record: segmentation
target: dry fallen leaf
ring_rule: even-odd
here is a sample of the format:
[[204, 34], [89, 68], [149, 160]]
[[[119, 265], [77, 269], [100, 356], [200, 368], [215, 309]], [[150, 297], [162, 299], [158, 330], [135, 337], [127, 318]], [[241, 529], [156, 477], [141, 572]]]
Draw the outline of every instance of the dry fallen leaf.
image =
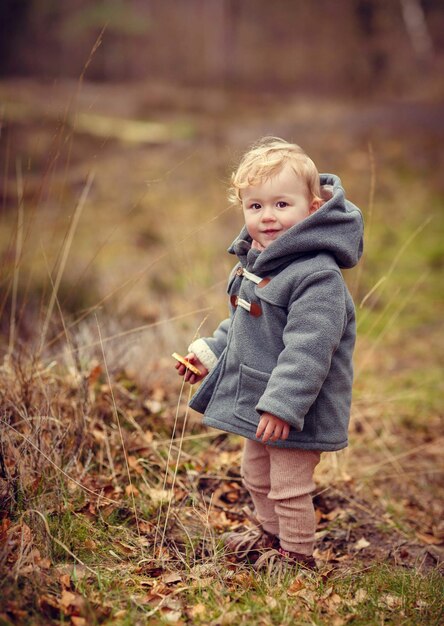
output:
[[290, 596], [295, 596], [299, 594], [301, 590], [305, 588], [305, 584], [304, 583], [300, 578], [296, 578], [287, 589], [287, 594]]
[[129, 467], [139, 474], [142, 474], [144, 470], [143, 469], [140, 464], [138, 458], [132, 455], [128, 455], [128, 461]]
[[222, 626], [230, 626], [233, 624], [238, 624], [239, 622], [239, 615], [238, 611], [227, 611], [229, 612], [224, 612], [219, 618], [218, 623]]
[[191, 619], [199, 618], [203, 618], [206, 612], [206, 608], [204, 604], [200, 603], [198, 603], [192, 607], [188, 610], [188, 614]]
[[359, 551], [368, 547], [371, 545], [369, 541], [368, 541], [363, 537], [357, 541], [353, 546], [353, 549], [357, 551]]
[[244, 589], [249, 589], [254, 582], [254, 578], [252, 576], [250, 572], [241, 572], [236, 574], [232, 577], [230, 582], [232, 587], [240, 586]]
[[114, 541], [114, 546], [119, 547], [122, 552], [128, 555], [136, 552], [136, 548], [135, 547], [121, 541]]
[[61, 596], [59, 601], [61, 606], [64, 608], [68, 608], [70, 606], [75, 604], [76, 600], [76, 594], [73, 593], [65, 589], [62, 592]]
[[182, 578], [180, 574], [176, 572], [171, 572], [162, 577], [162, 581], [166, 584], [172, 584], [177, 583], [182, 581]]
[[41, 569], [49, 570], [51, 568], [52, 564], [51, 560], [49, 558], [45, 557], [40, 559], [38, 564]]
[[164, 502], [168, 502], [172, 500], [174, 494], [172, 490], [167, 490], [156, 488], [150, 488], [145, 491], [153, 503], [154, 504], [160, 504]]
[[90, 385], [94, 384], [99, 378], [102, 372], [102, 368], [100, 364], [96, 364], [98, 365], [93, 366], [88, 375], [87, 378]]
[[329, 602], [336, 606], [339, 606], [343, 601], [343, 600], [339, 594], [335, 593], [334, 593], [330, 596], [329, 601]]
[[317, 560], [324, 561], [329, 561], [336, 560], [336, 556], [333, 551], [333, 550], [330, 546], [328, 549], [324, 551], [320, 551], [320, 550], [316, 548], [313, 553], [313, 557]]
[[334, 520], [343, 514], [344, 510], [338, 507], [326, 513], [322, 512], [321, 513], [320, 517], [321, 521], [323, 519], [328, 521], [332, 521]]
[[302, 588], [297, 594], [294, 594], [303, 601], [310, 610], [314, 609], [313, 608], [317, 603], [317, 599], [316, 592], [311, 589], [306, 588]]
[[163, 406], [162, 402], [161, 402], [157, 400], [151, 400], [147, 399], [143, 404], [143, 406], [147, 409], [150, 414], [154, 414], [155, 415], [161, 413]]
[[355, 606], [365, 601], [367, 597], [368, 593], [365, 589], [359, 588], [356, 592], [354, 598], [348, 600], [348, 602], [351, 606]]
[[133, 495], [137, 498], [140, 494], [139, 490], [132, 484], [125, 486], [125, 493], [128, 495]]
[[92, 429], [92, 433], [96, 441], [99, 443], [103, 442], [106, 438], [104, 431], [102, 429], [94, 428]]
[[54, 569], [62, 576], [65, 575], [69, 575], [73, 579], [77, 581], [81, 580], [85, 578], [91, 574], [86, 568], [86, 567], [80, 564], [73, 564], [75, 565], [67, 564], [59, 564], [61, 565], [56, 565]]
[[142, 533], [150, 533], [153, 529], [154, 526], [153, 523], [147, 521], [141, 520], [139, 520], [139, 531]]
[[63, 574], [62, 574], [59, 579], [61, 584], [63, 588], [68, 589], [70, 588], [71, 584], [71, 579], [69, 574], [67, 573]]
[[272, 596], [266, 596], [265, 601], [266, 601], [266, 605], [268, 608], [273, 610], [274, 609], [278, 606], [278, 601]]
[[180, 610], [171, 610], [166, 609], [162, 610], [162, 618], [166, 620], [167, 622], [171, 623], [175, 623], [177, 624], [181, 618], [182, 614]]
[[380, 597], [378, 604], [379, 606], [386, 607], [391, 610], [393, 610], [401, 608], [403, 602], [401, 597], [390, 594], [385, 594]]
[[427, 601], [423, 600], [417, 600], [415, 604], [415, 605], [419, 610], [423, 610], [428, 608], [429, 604]]

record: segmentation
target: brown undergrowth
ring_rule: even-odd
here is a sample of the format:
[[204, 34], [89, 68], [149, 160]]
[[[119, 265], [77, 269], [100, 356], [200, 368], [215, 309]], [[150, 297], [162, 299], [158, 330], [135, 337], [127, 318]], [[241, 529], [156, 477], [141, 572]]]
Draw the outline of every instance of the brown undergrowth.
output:
[[[202, 431], [198, 417], [187, 413], [188, 390], [179, 387], [167, 373], [151, 388], [142, 388], [123, 371], [109, 377], [104, 363], [95, 362], [75, 371], [25, 358], [6, 358], [0, 370], [1, 418], [0, 477], [1, 521], [1, 624], [71, 623], [75, 626], [100, 623], [254, 623], [250, 610], [235, 612], [231, 621], [222, 621], [201, 597], [203, 580], [236, 594], [245, 584], [251, 596], [258, 592], [251, 569], [232, 563], [217, 541], [221, 532], [248, 524], [244, 507], [251, 505], [239, 475], [241, 439], [212, 431]], [[286, 579], [287, 599], [311, 594], [318, 604], [332, 584], [336, 590], [324, 598], [318, 624], [327, 623], [333, 609], [337, 625], [350, 621], [355, 613], [342, 614], [334, 603], [345, 601], [336, 583], [382, 566], [426, 577], [442, 571], [444, 532], [437, 474], [439, 455], [439, 434], [432, 419], [413, 442], [408, 429], [396, 423], [398, 445], [403, 439], [404, 453], [399, 453], [390, 442], [390, 427], [369, 456], [369, 443], [374, 434], [367, 421], [373, 406], [363, 398], [358, 398], [352, 433], [352, 453], [325, 455], [318, 472], [315, 504], [318, 523], [316, 555], [320, 576], [296, 589], [294, 579]], [[404, 463], [406, 457], [411, 468], [420, 457], [422, 478], [432, 484], [428, 493], [417, 476], [413, 480]], [[402, 602], [388, 592], [388, 604]], [[306, 601], [304, 610], [313, 616], [314, 608]], [[364, 592], [354, 588], [355, 604]]]

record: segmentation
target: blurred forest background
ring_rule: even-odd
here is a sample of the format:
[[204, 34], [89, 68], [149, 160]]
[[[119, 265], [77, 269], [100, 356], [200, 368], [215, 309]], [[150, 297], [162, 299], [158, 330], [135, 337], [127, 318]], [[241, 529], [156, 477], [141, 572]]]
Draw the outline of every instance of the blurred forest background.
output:
[[412, 87], [412, 81], [425, 71], [439, 72], [444, 36], [442, 3], [437, 0], [398, 0], [387, 2], [380, 0], [350, 0], [306, 2], [290, 0], [188, 0], [184, 2], [172, 0], [70, 0], [60, 3], [49, 0], [5, 0], [2, 4], [1, 71], [3, 75], [32, 75], [47, 79], [78, 78], [85, 61], [85, 54], [103, 28], [107, 34], [88, 71], [88, 79], [101, 81], [162, 80], [181, 85], [212, 86], [231, 88], [293, 91], [299, 89], [320, 93], [359, 95], [399, 94]]
[[[151, 319], [183, 309], [183, 299], [205, 307], [207, 295], [198, 295], [221, 281], [232, 261], [223, 252], [240, 224], [240, 215], [226, 206], [225, 191], [229, 173], [243, 149], [264, 134], [279, 135], [302, 144], [323, 170], [340, 173], [351, 198], [365, 210], [382, 208], [375, 218], [366, 271], [360, 271], [356, 296], [361, 300], [378, 280], [402, 243], [434, 209], [444, 190], [441, 176], [443, 127], [444, 11], [441, 2], [430, 0], [352, 0], [308, 2], [281, 0], [271, 3], [258, 0], [126, 0], [91, 1], [5, 0], [0, 8], [0, 96], [2, 104], [2, 232], [0, 236], [4, 292], [2, 326], [11, 348], [16, 330], [26, 336], [35, 325], [34, 312], [44, 316], [51, 280], [56, 282], [62, 311], [70, 315], [103, 301], [125, 317], [128, 328], [137, 319]], [[60, 267], [74, 209], [89, 175], [93, 177], [69, 250], [69, 262]], [[428, 252], [435, 266], [440, 253], [433, 245]]]
[[[328, 456], [319, 469], [317, 509], [322, 528], [317, 559], [338, 568], [386, 561], [396, 569], [385, 579], [353, 573], [365, 595], [343, 576], [335, 581], [335, 595], [348, 600], [334, 606], [337, 625], [364, 611], [362, 625], [383, 614], [388, 624], [402, 608], [409, 623], [438, 623], [442, 610], [430, 572], [442, 566], [444, 533], [442, 522], [442, 370], [444, 150], [444, 4], [439, 0], [74, 0], [1, 0], [0, 11], [0, 517], [5, 548], [0, 553], [9, 594], [0, 607], [0, 620], [16, 620], [71, 618], [133, 624], [156, 607], [156, 594], [142, 601], [139, 574], [156, 581], [172, 568], [180, 578], [165, 583], [160, 594], [169, 622], [199, 623], [198, 605], [203, 624], [219, 617], [223, 594], [236, 595], [239, 612], [232, 623], [247, 623], [252, 607], [242, 603], [253, 587], [264, 602], [255, 602], [275, 623], [288, 624], [303, 610], [291, 594], [274, 607], [258, 582], [217, 588], [215, 605], [201, 595], [178, 601], [175, 593], [199, 560], [219, 557], [200, 538], [239, 522], [245, 498], [237, 478], [241, 441], [202, 431], [197, 415], [188, 416], [170, 354], [184, 351], [194, 336], [210, 333], [226, 312], [225, 283], [234, 260], [225, 251], [242, 225], [240, 211], [226, 202], [229, 175], [246, 148], [263, 135], [276, 135], [301, 144], [322, 170], [340, 175], [348, 197], [363, 210], [366, 223], [365, 255], [359, 267], [345, 275], [357, 307], [356, 379], [350, 451]], [[64, 581], [60, 593], [28, 583], [34, 574], [48, 573], [72, 553], [102, 576], [100, 595], [95, 584]], [[121, 595], [110, 610], [105, 570], [124, 560], [137, 603]], [[332, 604], [315, 584], [310, 618], [331, 625]], [[193, 531], [186, 513], [204, 497], [205, 507], [216, 492], [214, 513], [199, 509], [202, 525]], [[92, 494], [107, 493], [112, 525]], [[187, 435], [178, 445], [176, 403]], [[127, 548], [114, 543], [111, 557], [105, 542], [121, 533]], [[31, 596], [27, 607], [13, 595], [25, 587]], [[191, 534], [194, 556], [180, 561]], [[140, 549], [147, 550], [143, 573], [136, 569]], [[397, 567], [413, 573], [411, 579], [396, 578]], [[156, 551], [159, 526], [165, 524], [160, 550]], [[160, 569], [145, 565], [154, 557], [162, 559]], [[66, 601], [67, 591], [87, 604]], [[381, 588], [390, 599], [381, 607]], [[187, 537], [179, 536], [178, 525], [187, 528]], [[164, 447], [171, 437], [179, 449]]]

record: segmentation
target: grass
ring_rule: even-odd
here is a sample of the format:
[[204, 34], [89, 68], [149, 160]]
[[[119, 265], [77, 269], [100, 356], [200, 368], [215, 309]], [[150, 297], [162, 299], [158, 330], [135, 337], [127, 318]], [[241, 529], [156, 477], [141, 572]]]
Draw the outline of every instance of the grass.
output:
[[[72, 582], [73, 593], [88, 599], [83, 608], [83, 614], [94, 614], [104, 600], [113, 606], [113, 616], [99, 618], [88, 623], [111, 623], [117, 625], [151, 623], [168, 624], [186, 621], [195, 624], [275, 624], [284, 625], [313, 623], [322, 626], [351, 623], [364, 626], [368, 624], [426, 624], [439, 626], [442, 619], [442, 605], [443, 579], [437, 572], [427, 576], [415, 574], [399, 568], [389, 570], [386, 566], [376, 565], [366, 570], [328, 580], [316, 575], [295, 577], [287, 573], [253, 575], [248, 571], [224, 571], [215, 577], [211, 569], [195, 571], [182, 575], [177, 583], [150, 582], [136, 573], [114, 566], [112, 574], [104, 572], [97, 586], [81, 580]], [[125, 598], [115, 590], [122, 587], [126, 590]], [[164, 580], [174, 580], [171, 575]]]
[[[367, 225], [366, 254], [361, 268], [346, 275], [358, 306], [359, 337], [356, 354], [356, 378], [350, 450], [325, 456], [317, 472], [318, 574], [301, 575], [293, 571], [258, 574], [248, 567], [232, 563], [219, 544], [219, 534], [246, 521], [242, 509], [249, 499], [239, 480], [241, 439], [202, 429], [199, 418], [186, 412], [187, 389], [178, 384], [169, 354], [187, 344], [194, 335], [208, 333], [225, 313], [224, 286], [232, 261], [224, 252], [240, 225], [240, 216], [224, 205], [226, 166], [239, 148], [210, 135], [208, 143], [165, 145], [150, 149], [103, 145], [91, 138], [75, 148], [76, 164], [61, 152], [63, 168], [50, 170], [44, 193], [36, 194], [33, 169], [20, 180], [21, 218], [7, 200], [1, 216], [0, 243], [5, 261], [1, 282], [6, 291], [0, 302], [4, 335], [0, 380], [0, 624], [130, 625], [155, 624], [363, 624], [438, 624], [442, 622], [442, 530], [441, 413], [441, 331], [435, 308], [440, 301], [443, 250], [440, 236], [442, 193], [440, 182], [415, 169], [414, 157], [426, 163], [431, 137], [414, 136], [412, 150], [405, 154], [400, 137], [377, 138], [370, 153], [359, 136], [348, 136], [332, 164], [328, 128], [321, 140], [306, 127], [301, 129], [301, 145], [312, 146], [315, 158], [340, 173], [351, 197], [364, 209]], [[22, 156], [20, 140], [27, 127], [8, 126], [9, 163]], [[265, 109], [258, 112], [250, 130], [245, 110], [240, 117], [254, 141], [258, 126], [270, 124]], [[219, 130], [231, 136], [238, 127], [235, 114], [220, 118]], [[101, 156], [94, 179], [85, 186], [93, 151]], [[14, 349], [9, 351], [10, 318], [15, 310]], [[5, 170], [4, 189], [15, 185], [15, 172]], [[209, 129], [204, 112], [195, 127]], [[72, 133], [60, 127], [57, 143]], [[42, 328], [48, 335], [39, 355]], [[35, 171], [44, 173], [43, 153]], [[274, 104], [269, 115], [279, 117]], [[26, 146], [32, 143], [32, 124]]]
[[[353, 450], [360, 463], [342, 458], [338, 467], [327, 457], [318, 477], [319, 496], [314, 500], [319, 514], [320, 573], [297, 577], [296, 572], [256, 573], [248, 567], [231, 563], [217, 542], [218, 533], [242, 521], [242, 507], [247, 497], [237, 479], [240, 441], [237, 437], [201, 436], [192, 422], [184, 442], [173, 486], [178, 450], [165, 447], [175, 417], [166, 400], [159, 414], [144, 411], [140, 390], [123, 377], [124, 385], [112, 379], [116, 404], [125, 420], [123, 433], [133, 484], [138, 494], [133, 508], [121, 445], [112, 418], [112, 403], [107, 382], [91, 382], [87, 427], [83, 432], [83, 451], [69, 467], [70, 475], [82, 480], [75, 484], [42, 457], [34, 456], [35, 450], [3, 425], [2, 447], [15, 445], [25, 457], [38, 463], [42, 478], [36, 488], [27, 471], [15, 478], [9, 457], [3, 456], [11, 486], [17, 481], [21, 487], [9, 494], [9, 511], [3, 510], [3, 532], [7, 539], [1, 554], [3, 565], [9, 564], [9, 574], [3, 579], [4, 623], [63, 623], [76, 617], [92, 624], [194, 623], [199, 624], [340, 624], [345, 623], [440, 624], [442, 576], [417, 538], [416, 531], [434, 537], [433, 516], [428, 508], [436, 498], [436, 491], [419, 493], [422, 485], [409, 481], [393, 463], [399, 444], [407, 439], [402, 422], [396, 423], [397, 437], [392, 441], [386, 427], [379, 437], [386, 447], [369, 449], [365, 432], [355, 436]], [[53, 384], [52, 412], [64, 413], [65, 403], [79, 397], [81, 385], [73, 393], [68, 384], [70, 374], [58, 375]], [[36, 441], [51, 440], [51, 433], [61, 441], [71, 441], [67, 422], [62, 436], [58, 420], [40, 421], [34, 433]], [[368, 461], [387, 463], [387, 450], [392, 479], [379, 480], [377, 475], [364, 475]], [[161, 498], [164, 488], [174, 496], [170, 506]], [[369, 543], [362, 551], [353, 548], [362, 537]], [[106, 440], [112, 452], [114, 472], [110, 466], [106, 449]], [[37, 408], [33, 400], [27, 410], [28, 420]], [[431, 456], [422, 459], [429, 470]], [[9, 388], [3, 377], [3, 394]], [[74, 425], [79, 416], [74, 413], [71, 418]], [[25, 604], [21, 599], [25, 588], [27, 592]], [[397, 495], [398, 487], [402, 489], [402, 500]]]

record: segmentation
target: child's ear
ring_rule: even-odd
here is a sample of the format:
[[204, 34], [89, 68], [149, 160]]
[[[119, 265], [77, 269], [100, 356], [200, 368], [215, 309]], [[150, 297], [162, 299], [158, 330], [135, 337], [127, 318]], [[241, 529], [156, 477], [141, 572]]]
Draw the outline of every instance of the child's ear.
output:
[[315, 197], [312, 201], [309, 208], [309, 213], [310, 215], [314, 213], [317, 209], [318, 210], [323, 203], [323, 201], [319, 198]]

